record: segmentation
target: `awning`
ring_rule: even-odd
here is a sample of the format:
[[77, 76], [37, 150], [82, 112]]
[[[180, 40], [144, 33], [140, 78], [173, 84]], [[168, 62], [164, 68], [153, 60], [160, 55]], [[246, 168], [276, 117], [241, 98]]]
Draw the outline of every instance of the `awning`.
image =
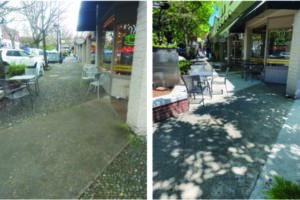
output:
[[77, 31], [95, 31], [96, 29], [96, 16], [97, 6], [98, 2], [94, 1], [82, 1], [80, 7], [78, 20]]
[[79, 16], [78, 20], [77, 31], [96, 31], [97, 18], [97, 7], [99, 8], [98, 11], [99, 12], [98, 14], [101, 15], [107, 11], [115, 2], [111, 1], [82, 1], [81, 4], [79, 12]]
[[281, 9], [296, 10], [300, 9], [300, 1], [257, 1], [240, 15], [237, 21], [231, 26], [230, 31], [232, 33], [243, 33], [245, 30], [245, 23], [255, 17], [259, 15], [268, 9]]

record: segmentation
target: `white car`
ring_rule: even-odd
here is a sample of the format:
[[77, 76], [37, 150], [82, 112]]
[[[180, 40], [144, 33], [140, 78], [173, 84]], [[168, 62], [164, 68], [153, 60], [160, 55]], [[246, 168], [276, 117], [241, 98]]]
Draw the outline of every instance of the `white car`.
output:
[[36, 70], [36, 74], [39, 75], [39, 76], [44, 74], [43, 63], [38, 59], [37, 59], [33, 56], [32, 56], [23, 50], [17, 49], [0, 49], [0, 55], [1, 53], [3, 63], [5, 67], [9, 66], [11, 64], [24, 64], [28, 67], [26, 68], [35, 68]]
[[42, 49], [35, 48], [31, 48], [29, 49], [30, 51], [30, 55], [34, 57], [35, 60], [42, 63], [44, 69], [45, 66], [44, 53]]

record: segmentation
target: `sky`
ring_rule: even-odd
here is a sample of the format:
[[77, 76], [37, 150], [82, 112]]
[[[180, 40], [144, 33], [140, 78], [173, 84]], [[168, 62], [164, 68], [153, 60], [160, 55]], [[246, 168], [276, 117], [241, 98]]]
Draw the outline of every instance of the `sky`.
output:
[[[74, 35], [76, 32], [77, 24], [78, 20], [79, 10], [81, 1], [77, 0], [66, 0], [69, 1], [69, 7], [68, 5], [67, 10], [65, 22], [64, 22], [65, 24], [68, 28]], [[66, 2], [65, 0], [64, 2]]]
[[209, 20], [210, 27], [211, 26], [213, 26], [215, 16], [218, 16], [218, 12], [219, 13], [217, 9], [217, 6], [214, 6], [214, 11]]
[[[76, 34], [76, 30], [77, 26], [79, 11], [81, 1], [79, 0], [57, 0], [60, 1], [66, 8], [66, 12], [64, 16], [65, 17], [62, 17], [60, 22], [60, 26], [65, 28], [67, 29], [74, 35]], [[18, 16], [18, 14], [12, 14], [14, 15], [9, 17], [13, 17], [14, 20], [8, 24], [6, 24], [10, 27], [20, 32], [20, 36], [27, 36], [29, 28], [25, 26], [28, 26], [26, 21], [24, 20], [22, 16]], [[16, 1], [11, 1], [10, 4], [17, 4], [20, 2], [15, 0]]]

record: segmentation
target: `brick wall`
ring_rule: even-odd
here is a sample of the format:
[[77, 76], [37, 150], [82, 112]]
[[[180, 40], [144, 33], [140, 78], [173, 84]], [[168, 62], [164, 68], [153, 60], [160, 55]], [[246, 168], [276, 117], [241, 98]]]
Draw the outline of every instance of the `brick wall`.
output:
[[185, 100], [182, 100], [168, 104], [161, 106], [153, 108], [153, 123], [155, 123], [168, 118], [170, 117], [174, 117], [178, 116], [178, 114], [185, 112], [187, 112], [189, 107], [189, 104], [187, 99], [183, 99]]

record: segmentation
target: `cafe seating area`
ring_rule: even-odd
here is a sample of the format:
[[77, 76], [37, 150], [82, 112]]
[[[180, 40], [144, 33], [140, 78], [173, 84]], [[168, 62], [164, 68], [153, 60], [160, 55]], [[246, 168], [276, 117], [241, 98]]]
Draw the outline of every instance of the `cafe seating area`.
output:
[[206, 61], [200, 62], [192, 62], [195, 63], [191, 65], [191, 69], [188, 75], [182, 75], [182, 79], [186, 87], [187, 93], [189, 97], [189, 103], [196, 103], [194, 102], [201, 103], [204, 107], [205, 103], [204, 102], [205, 100], [204, 95], [208, 96], [210, 99], [214, 98], [214, 95], [223, 94], [225, 90], [226, 94], [227, 94], [226, 82], [230, 67], [227, 67], [225, 71], [222, 71], [222, 66], [219, 62], [217, 65], [214, 63], [210, 63]]
[[[31, 107], [33, 108], [33, 103], [32, 94], [28, 84], [29, 80], [34, 76], [19, 75], [21, 76], [14, 76], [7, 80], [8, 79], [0, 79], [0, 90], [2, 91], [3, 97], [13, 101], [20, 99], [22, 105], [24, 105], [23, 100], [23, 98], [27, 97], [29, 98], [31, 103]], [[16, 81], [17, 79], [17, 83]]]

